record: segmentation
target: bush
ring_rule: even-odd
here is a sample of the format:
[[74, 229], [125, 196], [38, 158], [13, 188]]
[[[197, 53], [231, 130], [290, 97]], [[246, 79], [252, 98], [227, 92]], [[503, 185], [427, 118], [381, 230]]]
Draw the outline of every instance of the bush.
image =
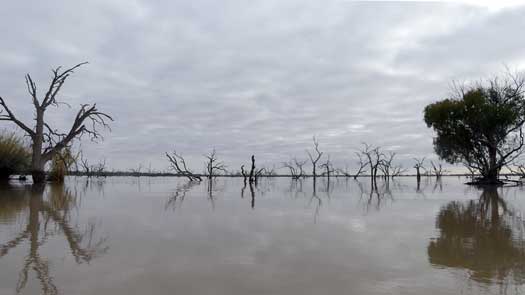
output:
[[48, 180], [55, 182], [59, 182], [60, 183], [64, 181], [65, 176], [68, 172], [70, 167], [77, 161], [69, 148], [65, 148], [59, 153], [54, 156], [52, 160], [51, 166], [51, 170], [49, 174]]
[[12, 132], [0, 132], [0, 179], [4, 180], [9, 178], [9, 176], [18, 173], [24, 173], [29, 170], [31, 159], [31, 153], [29, 147], [24, 143], [23, 139]]

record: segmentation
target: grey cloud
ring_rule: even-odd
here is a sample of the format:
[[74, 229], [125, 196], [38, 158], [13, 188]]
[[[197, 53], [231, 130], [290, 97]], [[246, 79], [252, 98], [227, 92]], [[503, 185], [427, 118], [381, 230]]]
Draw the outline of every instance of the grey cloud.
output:
[[412, 156], [432, 156], [432, 132], [422, 123], [422, 110], [425, 105], [447, 95], [450, 79], [472, 79], [502, 70], [502, 63], [523, 66], [523, 7], [516, 7], [495, 11], [480, 7], [433, 3], [360, 3], [345, 1], [187, 1], [146, 1], [98, 0], [79, 4], [71, 1], [13, 2], [6, 4], [0, 12], [3, 40], [0, 50], [0, 93], [26, 121], [31, 120], [33, 112], [22, 81], [25, 72], [32, 72], [42, 88], [48, 80], [50, 67], [89, 60], [91, 64], [77, 71], [63, 90], [63, 99], [71, 103], [73, 110], [55, 110], [52, 121], [55, 126], [65, 128], [76, 107], [83, 102], [95, 102], [116, 118], [104, 142], [96, 145], [83, 140], [82, 146], [91, 159], [107, 158], [110, 166], [120, 169], [152, 164], [156, 169], [166, 169], [163, 152], [176, 149], [187, 156], [196, 170], [202, 169], [202, 155], [215, 147], [222, 158], [234, 170], [253, 153], [266, 165], [278, 164], [292, 156], [305, 157], [313, 135], [318, 136], [322, 146], [338, 165], [349, 162], [353, 151], [364, 141], [394, 149], [401, 155], [400, 159], [407, 167]]

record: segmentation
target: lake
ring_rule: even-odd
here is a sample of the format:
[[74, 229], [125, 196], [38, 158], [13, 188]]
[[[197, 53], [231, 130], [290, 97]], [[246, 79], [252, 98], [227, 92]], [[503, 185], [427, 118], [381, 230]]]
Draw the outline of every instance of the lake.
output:
[[525, 211], [524, 188], [516, 187], [480, 189], [464, 185], [466, 178], [444, 177], [441, 182], [424, 178], [418, 189], [415, 178], [401, 177], [388, 183], [379, 180], [376, 188], [365, 178], [358, 180], [339, 178], [295, 181], [288, 178], [260, 179], [256, 187], [245, 186], [240, 178], [218, 178], [211, 182], [191, 183], [182, 178], [134, 178], [118, 177], [89, 180], [83, 177], [69, 177], [64, 185], [34, 187], [14, 182], [0, 190], [0, 294], [299, 294], [525, 294], [525, 224], [522, 216]]

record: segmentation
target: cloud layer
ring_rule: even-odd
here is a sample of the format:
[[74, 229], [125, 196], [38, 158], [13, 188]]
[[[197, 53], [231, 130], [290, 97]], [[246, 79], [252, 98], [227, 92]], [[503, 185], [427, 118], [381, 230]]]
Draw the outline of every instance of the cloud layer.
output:
[[[396, 151], [406, 167], [413, 156], [432, 156], [432, 133], [422, 122], [422, 110], [425, 104], [448, 96], [450, 81], [476, 79], [501, 71], [504, 64], [516, 69], [525, 67], [524, 8], [512, 6], [499, 9], [492, 7], [428, 3], [360, 3], [345, 1], [203, 1], [178, 1], [98, 0], [89, 2], [63, 1], [12, 1], [3, 5], [0, 15], [3, 40], [0, 49], [0, 94], [26, 122], [32, 119], [31, 103], [25, 89], [23, 75], [29, 71], [43, 89], [49, 80], [50, 68], [60, 65], [71, 65], [86, 60], [91, 63], [75, 73], [63, 90], [62, 100], [70, 103], [74, 109], [82, 102], [95, 102], [116, 119], [104, 142], [97, 145], [84, 141], [82, 147], [93, 161], [104, 157], [112, 168], [125, 169], [142, 165], [164, 170], [167, 166], [162, 153], [175, 149], [185, 155], [195, 169], [202, 170], [203, 154], [214, 148], [233, 171], [255, 153], [260, 163], [277, 165], [293, 156], [306, 157], [305, 149], [310, 148], [312, 135], [318, 136], [322, 148], [340, 166], [353, 163], [352, 152], [364, 141]], [[56, 127], [66, 128], [75, 111], [64, 108], [50, 112], [49, 118]], [[15, 128], [3, 122], [2, 127]]]

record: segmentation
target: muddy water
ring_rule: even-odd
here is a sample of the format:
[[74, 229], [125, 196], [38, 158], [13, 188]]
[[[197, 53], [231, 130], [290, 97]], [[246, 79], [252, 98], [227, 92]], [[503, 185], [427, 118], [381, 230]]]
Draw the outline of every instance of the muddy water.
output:
[[524, 229], [525, 195], [522, 188], [476, 189], [463, 185], [464, 178], [446, 177], [439, 183], [425, 179], [418, 189], [413, 178], [401, 178], [387, 184], [380, 181], [375, 188], [366, 180], [326, 179], [295, 181], [286, 178], [264, 179], [255, 187], [244, 186], [241, 179], [219, 178], [213, 182], [192, 183], [176, 178], [108, 178], [100, 181], [72, 177], [62, 186], [35, 187], [14, 183], [0, 190], [0, 294], [313, 294], [525, 294], [525, 244]]

